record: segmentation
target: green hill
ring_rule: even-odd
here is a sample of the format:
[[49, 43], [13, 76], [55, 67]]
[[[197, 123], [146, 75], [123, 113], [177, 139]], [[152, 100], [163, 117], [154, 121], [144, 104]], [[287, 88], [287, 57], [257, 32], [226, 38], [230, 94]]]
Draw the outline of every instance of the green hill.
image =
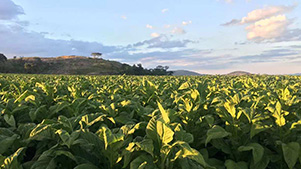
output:
[[48, 58], [32, 57], [12, 59], [9, 59], [5, 62], [0, 62], [0, 72], [5, 73], [25, 73], [46, 74], [78, 74], [99, 75], [118, 74], [122, 73], [132, 67], [130, 65], [124, 64], [114, 61], [110, 61], [102, 59], [91, 58], [80, 56], [62, 56], [58, 57]]
[[0, 64], [0, 73], [19, 73], [42, 74], [59, 74], [82, 75], [118, 75], [122, 74], [133, 75], [167, 75], [172, 73], [167, 71], [166, 67], [159, 66], [154, 69], [144, 69], [141, 64], [131, 66], [127, 64], [125, 64], [115, 61], [111, 61], [99, 58], [92, 58], [81, 56], [61, 56], [59, 57], [51, 57], [47, 58], [35, 57], [29, 57], [9, 59], [4, 59], [4, 56]]

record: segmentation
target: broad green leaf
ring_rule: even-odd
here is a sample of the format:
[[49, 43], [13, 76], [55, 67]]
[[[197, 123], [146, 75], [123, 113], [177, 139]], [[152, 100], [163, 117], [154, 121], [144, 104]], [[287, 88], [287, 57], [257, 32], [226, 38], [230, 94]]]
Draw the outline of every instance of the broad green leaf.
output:
[[229, 102], [225, 102], [224, 105], [224, 107], [230, 115], [234, 118], [236, 117], [236, 110], [235, 105]]
[[287, 86], [284, 91], [283, 89], [282, 95], [282, 99], [286, 101], [287, 99], [288, 101], [290, 94], [290, 92]]
[[69, 160], [77, 161], [76, 160], [76, 159], [73, 155], [73, 154], [67, 151], [62, 150], [58, 150], [54, 147], [57, 147], [55, 146], [50, 149], [46, 151], [43, 152], [38, 159], [33, 165], [31, 168], [32, 169], [54, 169], [58, 168], [59, 160], [62, 156], [69, 158], [68, 161], [60, 162], [62, 166], [63, 165], [68, 165]]
[[292, 124], [290, 128], [290, 130], [297, 128], [298, 126], [301, 127], [301, 120], [298, 121], [293, 123]]
[[31, 111], [30, 110], [29, 115], [32, 121], [39, 120], [37, 121], [42, 121], [43, 119], [47, 117], [47, 111], [48, 113], [47, 106], [45, 105], [40, 106], [38, 109], [34, 110], [36, 111]]
[[134, 160], [130, 163], [130, 169], [155, 169], [158, 167], [155, 167], [154, 163], [151, 156], [147, 155], [142, 155], [140, 156], [139, 156]]
[[174, 130], [175, 134], [175, 139], [178, 141], [183, 141], [188, 143], [192, 143], [194, 139], [194, 138], [192, 134], [188, 133], [182, 128], [180, 124], [178, 124]]
[[159, 138], [160, 139], [158, 134], [157, 131], [156, 126], [157, 122], [156, 117], [152, 117], [148, 123], [146, 129], [146, 133], [148, 137], [149, 138], [156, 142], [159, 142]]
[[227, 169], [248, 169], [248, 164], [245, 162], [237, 162], [237, 163], [231, 160], [226, 160], [225, 165]]
[[144, 122], [139, 122], [141, 123], [138, 123], [131, 129], [127, 132], [128, 135], [133, 134], [134, 134], [136, 130], [142, 129], [146, 129], [146, 125], [148, 125]]
[[212, 139], [217, 139], [226, 137], [230, 135], [230, 133], [229, 133], [223, 128], [219, 126], [215, 125], [215, 126], [207, 131], [207, 136], [205, 144], [207, 145]]
[[279, 101], [276, 103], [276, 105], [275, 110], [273, 114], [273, 115], [276, 119], [276, 121], [275, 121], [278, 126], [280, 126], [280, 127], [285, 125], [286, 123], [286, 121], [282, 112], [282, 107]]
[[19, 162], [18, 159], [19, 156], [23, 156], [22, 155], [24, 152], [25, 148], [19, 148], [15, 153], [8, 157], [4, 159], [5, 160], [1, 163], [0, 164], [1, 169], [3, 168], [4, 169], [22, 169], [22, 167]]
[[92, 164], [82, 164], [77, 166], [73, 169], [99, 169], [99, 168]]
[[214, 117], [211, 115], [208, 115], [204, 116], [204, 117], [208, 125], [211, 127], [213, 126], [215, 118], [214, 120]]
[[24, 100], [24, 99], [27, 100], [25, 98], [29, 97], [31, 95], [32, 98], [34, 98], [33, 94], [32, 96], [31, 93], [27, 90], [19, 96], [15, 101], [14, 103], [20, 102]]
[[151, 139], [144, 139], [144, 140], [140, 142], [136, 142], [135, 144], [143, 151], [145, 151], [151, 155], [154, 156], [153, 153], [154, 149], [153, 142]]
[[190, 86], [189, 82], [186, 82], [182, 84], [178, 89], [179, 90], [181, 90], [188, 89]]
[[255, 123], [254, 125], [253, 123], [251, 127], [250, 138], [252, 138], [259, 133], [268, 129], [272, 127], [271, 126], [263, 125], [264, 124], [259, 124]]
[[266, 155], [264, 156], [263, 157], [258, 163], [254, 164], [254, 163], [252, 160], [250, 167], [250, 169], [266, 169], [270, 161], [269, 157]]
[[165, 123], [168, 123], [166, 124], [170, 123], [170, 120], [168, 114], [163, 107], [159, 102], [157, 102], [159, 109], [161, 113], [163, 119]]
[[63, 142], [63, 143], [67, 143], [67, 142], [70, 138], [70, 134], [64, 130], [60, 129], [61, 130], [58, 130], [54, 133], [58, 134]]
[[201, 94], [197, 91], [199, 90], [193, 89], [191, 92], [191, 97], [194, 101], [197, 100], [197, 99], [200, 95]]
[[123, 141], [124, 139], [124, 135], [121, 133], [116, 133], [118, 134], [112, 133], [112, 131], [108, 128], [103, 126], [97, 133], [101, 138], [102, 139], [104, 140], [105, 145], [105, 149], [107, 149], [110, 145], [120, 141]]
[[300, 144], [296, 142], [292, 142], [287, 144], [282, 143], [282, 147], [283, 153], [284, 158], [287, 164], [290, 169], [293, 169], [297, 161], [297, 160], [299, 157]]
[[31, 131], [30, 136], [31, 139], [42, 140], [45, 138], [52, 138], [52, 137], [54, 133], [52, 133], [51, 125], [47, 125], [39, 124], [36, 128]]
[[25, 100], [26, 102], [30, 100], [32, 101], [36, 101], [35, 100], [36, 97], [34, 95], [30, 95], [26, 97]]
[[175, 146], [179, 147], [179, 149], [175, 156], [173, 160], [174, 161], [179, 158], [188, 158], [193, 160], [200, 164], [204, 167], [207, 167], [208, 165], [205, 161], [203, 155], [196, 150], [190, 147], [188, 143], [180, 141], [178, 141], [174, 143], [173, 146], [174, 148]]
[[10, 125], [10, 126], [15, 128], [16, 126], [16, 124], [15, 119], [13, 115], [5, 114], [4, 117], [5, 122]]
[[4, 154], [13, 144], [18, 137], [18, 135], [14, 134], [14, 135], [10, 137], [6, 137], [2, 139], [0, 135], [0, 154]]
[[156, 124], [157, 132], [163, 144], [167, 144], [173, 140], [174, 133], [170, 127], [169, 127], [164, 123], [160, 121], [157, 121], [157, 126]]
[[251, 143], [246, 146], [240, 146], [238, 149], [238, 151], [248, 151], [252, 150], [252, 152], [255, 165], [256, 164], [261, 160], [264, 154], [264, 149], [260, 144], [256, 143]]

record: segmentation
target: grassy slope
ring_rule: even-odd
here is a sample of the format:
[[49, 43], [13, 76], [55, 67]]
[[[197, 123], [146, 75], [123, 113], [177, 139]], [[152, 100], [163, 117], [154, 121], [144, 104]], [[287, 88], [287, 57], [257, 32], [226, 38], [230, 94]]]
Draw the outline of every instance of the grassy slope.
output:
[[[97, 59], [78, 56], [60, 56], [62, 57], [48, 58], [40, 58], [36, 57], [26, 58], [10, 59], [4, 63], [0, 63], [0, 72], [5, 73], [25, 73], [46, 74], [87, 74], [102, 75], [119, 74], [126, 69], [130, 65], [123, 64], [119, 62], [114, 61], [110, 61], [102, 59]], [[30, 65], [29, 68], [25, 69], [26, 65]]]

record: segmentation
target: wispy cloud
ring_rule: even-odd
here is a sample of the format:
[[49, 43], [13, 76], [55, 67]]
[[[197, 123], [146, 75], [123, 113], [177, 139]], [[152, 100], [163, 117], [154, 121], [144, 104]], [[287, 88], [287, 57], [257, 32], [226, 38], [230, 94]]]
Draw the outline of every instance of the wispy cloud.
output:
[[225, 0], [226, 3], [232, 3], [234, 1], [232, 0]]
[[173, 34], [181, 34], [179, 35], [183, 34], [186, 34], [186, 32], [183, 28], [177, 27], [176, 27], [170, 32]]
[[155, 37], [149, 40], [147, 40], [140, 42], [134, 44], [129, 46], [131, 48], [139, 48], [137, 47], [152, 48], [168, 49], [177, 48], [183, 48], [187, 47], [188, 44], [197, 43], [198, 43], [198, 41], [188, 40], [189, 39], [181, 40], [171, 40], [169, 36], [165, 35], [160, 35], [162, 36]]
[[233, 3], [233, 0], [218, 0], [216, 1], [220, 1], [228, 3]]
[[155, 28], [151, 25], [147, 24], [146, 27], [146, 28], [151, 29]]
[[168, 24], [164, 25], [165, 30], [166, 29], [168, 29], [172, 26]]
[[160, 35], [161, 34], [155, 32], [151, 34], [151, 37], [159, 37]]
[[170, 10], [166, 8], [164, 9], [162, 9], [161, 12], [164, 13], [168, 12]]
[[184, 21], [183, 20], [182, 25], [186, 26], [187, 25], [192, 24], [192, 21]]
[[123, 15], [120, 17], [125, 20], [127, 19], [127, 16]]

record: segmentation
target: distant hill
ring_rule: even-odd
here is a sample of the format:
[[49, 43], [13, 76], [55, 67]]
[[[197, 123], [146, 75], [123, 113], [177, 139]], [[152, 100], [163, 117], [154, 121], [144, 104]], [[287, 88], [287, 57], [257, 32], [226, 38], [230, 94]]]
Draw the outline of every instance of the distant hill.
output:
[[124, 65], [118, 62], [114, 61], [110, 61], [102, 59], [97, 59], [80, 56], [62, 56], [58, 57], [45, 58], [35, 57], [28, 57], [12, 59], [9, 59], [4, 63], [0, 66], [0, 72], [5, 73], [24, 73], [47, 74], [87, 74], [91, 75], [95, 74], [118, 74], [127, 67], [131, 67], [128, 65]]
[[92, 58], [81, 56], [61, 56], [59, 57], [51, 57], [47, 58], [37, 57], [29, 57], [9, 59], [4, 61], [0, 62], [0, 73], [19, 73], [42, 74], [59, 74], [82, 75], [120, 75], [124, 74], [133, 75], [166, 75], [169, 73], [163, 66], [148, 70], [143, 68], [141, 64], [136, 65], [132, 66], [115, 61], [111, 61], [99, 58]]
[[247, 75], [251, 75], [251, 73], [243, 71], [236, 71], [229, 73], [226, 75], [236, 76]]
[[301, 73], [296, 73], [294, 74], [291, 75], [297, 76], [301, 76]]
[[184, 70], [175, 70], [174, 72], [173, 70], [173, 75], [176, 76], [200, 76], [203, 75], [196, 72]]

